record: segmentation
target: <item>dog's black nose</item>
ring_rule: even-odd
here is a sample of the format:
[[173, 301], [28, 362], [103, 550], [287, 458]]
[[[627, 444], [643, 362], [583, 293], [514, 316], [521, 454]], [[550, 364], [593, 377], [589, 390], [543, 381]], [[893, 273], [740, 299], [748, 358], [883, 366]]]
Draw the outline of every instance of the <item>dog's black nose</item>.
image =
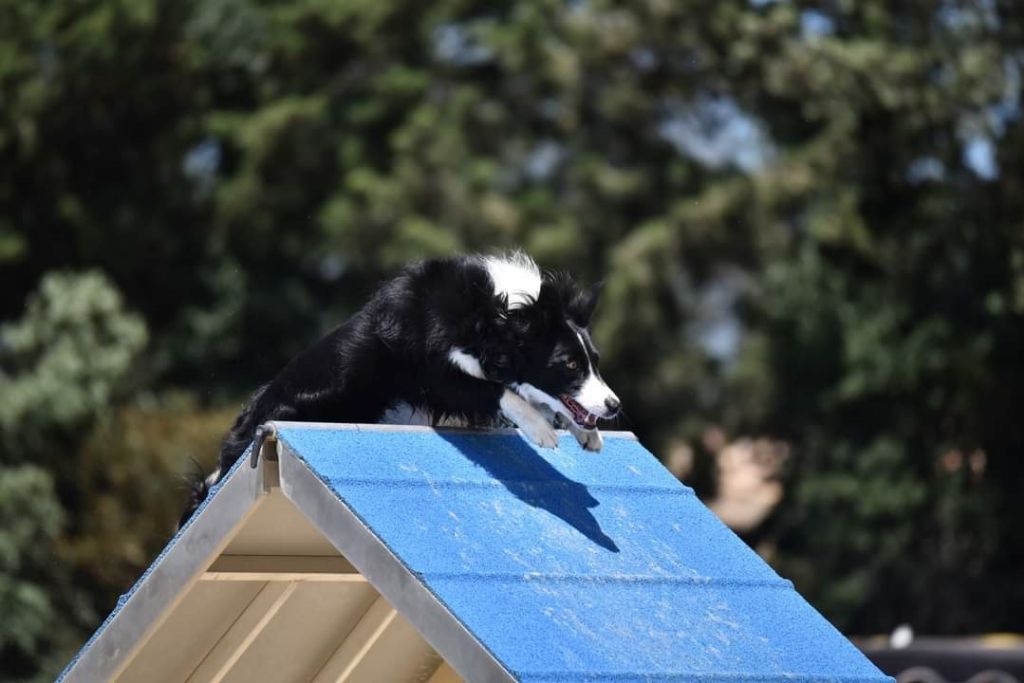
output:
[[608, 417], [614, 417], [618, 413], [621, 406], [621, 402], [615, 397], [609, 397], [605, 399], [605, 406], [608, 413]]

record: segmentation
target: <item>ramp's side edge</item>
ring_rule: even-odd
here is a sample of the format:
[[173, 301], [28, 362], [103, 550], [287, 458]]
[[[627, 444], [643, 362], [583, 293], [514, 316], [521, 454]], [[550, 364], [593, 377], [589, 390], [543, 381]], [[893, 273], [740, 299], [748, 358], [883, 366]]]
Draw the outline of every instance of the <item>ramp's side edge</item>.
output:
[[511, 683], [516, 680], [475, 636], [453, 615], [359, 518], [307, 465], [284, 441], [279, 441], [279, 455], [281, 490], [311, 522], [344, 556], [420, 633], [424, 638], [465, 680], [484, 683]]
[[264, 466], [255, 469], [248, 466], [248, 456], [242, 456], [230, 474], [211, 493], [182, 530], [170, 541], [161, 554], [118, 604], [110, 615], [57, 679], [58, 683], [94, 683], [113, 680], [122, 672], [142, 646], [152, 635], [208, 565], [228, 542], [236, 529], [255, 508], [255, 504], [263, 492]]

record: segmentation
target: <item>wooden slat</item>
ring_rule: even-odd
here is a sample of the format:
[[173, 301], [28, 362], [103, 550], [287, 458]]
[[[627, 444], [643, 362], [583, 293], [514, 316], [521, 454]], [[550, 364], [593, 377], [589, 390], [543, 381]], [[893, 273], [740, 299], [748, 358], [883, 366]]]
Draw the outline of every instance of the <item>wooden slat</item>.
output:
[[218, 683], [222, 680], [278, 612], [298, 586], [298, 583], [267, 583], [246, 607], [232, 625], [211, 650], [188, 679], [189, 683]]
[[216, 560], [202, 576], [202, 581], [236, 581], [291, 582], [312, 581], [325, 582], [365, 582], [365, 578], [356, 571], [354, 567], [340, 556], [299, 556], [223, 555]]
[[314, 683], [344, 683], [351, 680], [352, 674], [384, 633], [394, 622], [397, 616], [395, 609], [381, 596], [375, 601], [325, 664], [314, 679]]

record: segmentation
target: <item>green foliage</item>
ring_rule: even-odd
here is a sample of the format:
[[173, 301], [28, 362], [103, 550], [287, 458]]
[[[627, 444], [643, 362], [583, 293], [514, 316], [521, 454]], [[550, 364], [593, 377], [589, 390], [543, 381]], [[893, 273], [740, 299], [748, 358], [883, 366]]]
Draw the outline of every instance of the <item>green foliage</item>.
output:
[[46, 471], [31, 465], [13, 467], [0, 466], [0, 607], [5, 617], [0, 623], [0, 661], [4, 664], [5, 680], [16, 680], [33, 671], [41, 660], [45, 660], [54, 641], [55, 631], [67, 630], [60, 622], [52, 594], [54, 574], [52, 561], [62, 517], [62, 509], [55, 495], [51, 478]]
[[0, 388], [0, 434], [3, 446], [3, 459], [9, 462], [22, 460], [22, 453], [37, 455], [60, 439], [67, 439], [74, 430], [88, 426], [107, 410], [117, 395], [133, 362], [146, 343], [146, 326], [138, 316], [124, 313], [120, 295], [102, 274], [94, 272], [85, 274], [51, 273], [44, 278], [37, 293], [29, 298], [24, 317], [17, 323], [0, 328], [5, 379]]
[[81, 495], [76, 516], [67, 526], [61, 550], [62, 563], [74, 568], [97, 612], [102, 613], [142, 572], [172, 534], [182, 509], [186, 491], [186, 474], [212, 470], [226, 425], [232, 420], [237, 409], [203, 410], [190, 397], [172, 392], [157, 399], [135, 401], [106, 416], [96, 425], [79, 449], [71, 485]]
[[[787, 439], [792, 445], [783, 503], [755, 539], [775, 548], [774, 560], [827, 615], [847, 630], [880, 630], [910, 620], [920, 632], [1022, 628], [1021, 552], [1024, 427], [1015, 413], [1024, 387], [1024, 133], [1019, 102], [1022, 40], [1016, 3], [723, 2], [410, 2], [406, 0], [214, 0], [167, 3], [102, 0], [90, 3], [21, 3], [4, 10], [0, 49], [0, 319], [10, 320], [0, 363], [0, 466], [40, 465], [50, 473], [66, 520], [61, 559], [89, 576], [77, 599], [53, 590], [86, 624], [159, 546], [173, 512], [171, 477], [184, 465], [161, 445], [190, 423], [203, 434], [183, 448], [204, 460], [231, 410], [207, 420], [206, 409], [252, 390], [304, 345], [357, 308], [382, 275], [411, 258], [522, 245], [543, 263], [607, 282], [596, 326], [607, 376], [625, 400], [631, 428], [656, 450], [698, 440], [708, 428]], [[25, 313], [20, 306], [48, 272], [98, 268], [145, 320], [145, 327], [97, 276], [47, 278]]]
[[139, 391], [139, 360], [147, 341], [146, 325], [138, 315], [125, 311], [120, 293], [103, 274], [49, 273], [28, 300], [23, 318], [2, 328], [4, 380], [0, 386], [0, 602], [9, 617], [0, 628], [0, 669], [17, 679], [43, 680], [57, 672], [88, 630], [149, 562], [170, 535], [184, 498], [184, 474], [213, 458], [231, 411], [201, 410], [190, 396], [172, 392], [156, 397]]
[[[81, 569], [69, 561], [55, 562], [66, 550], [75, 532], [69, 521], [79, 518], [95, 491], [78, 485], [80, 458], [76, 450], [82, 437], [126, 393], [126, 380], [147, 340], [143, 319], [124, 310], [120, 294], [101, 272], [48, 274], [27, 301], [23, 318], [0, 328], [0, 506], [0, 603], [9, 617], [0, 630], [0, 668], [15, 679], [43, 679], [60, 666], [68, 650], [79, 640], [82, 626], [94, 622], [97, 612], [88, 607], [91, 587], [72, 580]], [[111, 558], [91, 558], [102, 563]]]

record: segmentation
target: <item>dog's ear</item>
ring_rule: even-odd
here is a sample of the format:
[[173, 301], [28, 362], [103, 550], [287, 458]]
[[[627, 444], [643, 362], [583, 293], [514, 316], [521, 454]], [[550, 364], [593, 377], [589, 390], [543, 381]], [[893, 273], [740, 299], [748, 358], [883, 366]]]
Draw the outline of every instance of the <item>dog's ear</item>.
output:
[[564, 315], [565, 299], [563, 282], [556, 280], [545, 279], [542, 283], [535, 304], [529, 308], [530, 325], [536, 333], [543, 334], [552, 324], [557, 324]]
[[571, 301], [568, 308], [568, 312], [572, 320], [581, 327], [589, 327], [593, 314], [604, 286], [604, 281], [595, 283], [589, 290], [583, 292], [579, 292]]

